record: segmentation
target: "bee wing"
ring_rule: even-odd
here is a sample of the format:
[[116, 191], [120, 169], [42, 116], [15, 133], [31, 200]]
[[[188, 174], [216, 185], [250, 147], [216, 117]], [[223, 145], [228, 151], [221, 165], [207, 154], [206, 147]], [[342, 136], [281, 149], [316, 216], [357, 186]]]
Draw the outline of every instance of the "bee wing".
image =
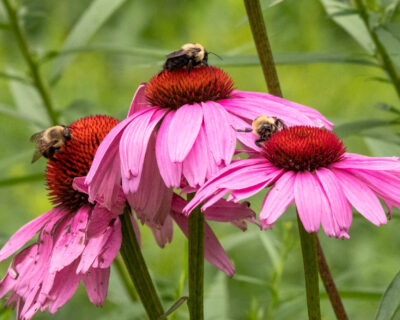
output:
[[36, 143], [38, 142], [43, 134], [44, 131], [39, 131], [41, 132], [38, 132], [34, 134], [30, 137], [30, 141]]
[[176, 51], [175, 51], [167, 55], [166, 58], [168, 59], [181, 56], [185, 55], [188, 51], [186, 50], [181, 50], [183, 49]]
[[42, 155], [40, 151], [38, 149], [36, 150], [35, 151], [32, 158], [31, 163], [33, 163], [37, 161]]

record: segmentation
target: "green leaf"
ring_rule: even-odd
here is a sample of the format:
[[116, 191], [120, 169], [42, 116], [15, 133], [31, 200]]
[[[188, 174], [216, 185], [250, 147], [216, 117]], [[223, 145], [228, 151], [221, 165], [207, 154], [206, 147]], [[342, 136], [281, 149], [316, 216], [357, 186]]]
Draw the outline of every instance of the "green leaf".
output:
[[[282, 53], [274, 55], [275, 63], [279, 65], [305, 64], [328, 63], [354, 64], [377, 67], [377, 64], [367, 57], [359, 57], [346, 54], [334, 53], [301, 52], [296, 53]], [[235, 55], [233, 56], [223, 56], [223, 61], [218, 61], [216, 60], [214, 64], [228, 66], [248, 66], [259, 65], [259, 59], [257, 55]]]
[[400, 109], [392, 105], [382, 102], [375, 104], [375, 106], [376, 108], [382, 110], [386, 112], [394, 113], [395, 114], [400, 115]]
[[[367, 28], [362, 20], [354, 9], [354, 8], [350, 6], [348, 2], [337, 0], [320, 0], [325, 10], [331, 19], [340, 26], [348, 33], [372, 56], [375, 52], [376, 48], [371, 38]], [[350, 10], [354, 10], [353, 14], [351, 14]], [[345, 14], [340, 14], [344, 12]]]
[[[376, 291], [345, 291], [341, 290], [343, 291], [339, 291], [340, 298], [347, 299], [368, 300], [377, 300], [381, 298], [382, 296], [382, 292]], [[320, 297], [324, 299], [325, 299], [329, 298], [326, 292], [320, 292]]]
[[65, 56], [75, 55], [79, 53], [97, 53], [95, 52], [103, 53], [118, 54], [125, 55], [129, 55], [137, 57], [147, 58], [164, 59], [169, 52], [167, 50], [163, 50], [152, 48], [136, 47], [128, 47], [112, 45], [102, 44], [104, 45], [92, 45], [69, 48], [63, 49], [59, 51], [52, 51], [48, 52], [42, 57], [40, 62], [44, 63], [60, 57]]
[[377, 28], [376, 33], [385, 48], [386, 48], [387, 52], [394, 63], [398, 67], [400, 67], [400, 38], [399, 38], [393, 34], [388, 30], [384, 28]]
[[43, 128], [47, 126], [47, 123], [34, 119], [23, 113], [19, 112], [12, 108], [7, 106], [3, 105], [0, 104], [0, 113], [11, 117], [29, 122], [33, 124], [39, 128]]
[[51, 126], [51, 123], [47, 113], [42, 103], [42, 101], [36, 90], [30, 86], [17, 81], [10, 81], [10, 88], [13, 95], [18, 115], [19, 114], [26, 119], [29, 119], [32, 124], [32, 130], [37, 131]]
[[386, 290], [381, 300], [377, 315], [375, 319], [378, 320], [391, 320], [400, 319], [400, 273], [399, 271]]
[[19, 81], [26, 84], [32, 84], [32, 82], [28, 79], [27, 78], [5, 72], [0, 72], [0, 78], [3, 78], [7, 80], [12, 80]]
[[342, 139], [351, 135], [360, 133], [362, 131], [374, 128], [379, 127], [389, 126], [396, 123], [396, 120], [385, 120], [373, 119], [369, 119], [367, 120], [357, 121], [355, 122], [345, 123], [341, 125], [336, 126], [334, 129], [335, 133]]
[[1, 180], [0, 181], [0, 187], [7, 187], [23, 183], [29, 183], [33, 182], [42, 181], [44, 180], [44, 175], [43, 173], [39, 173], [37, 174], [33, 174], [20, 177], [9, 178]]
[[[112, 15], [126, 0], [93, 0], [87, 10], [85, 11], [68, 36], [62, 48], [63, 51], [82, 46], [88, 42], [92, 37]], [[60, 78], [63, 71], [68, 64], [73, 60], [74, 56], [72, 55], [58, 57], [54, 64], [50, 79], [50, 82], [53, 84]]]

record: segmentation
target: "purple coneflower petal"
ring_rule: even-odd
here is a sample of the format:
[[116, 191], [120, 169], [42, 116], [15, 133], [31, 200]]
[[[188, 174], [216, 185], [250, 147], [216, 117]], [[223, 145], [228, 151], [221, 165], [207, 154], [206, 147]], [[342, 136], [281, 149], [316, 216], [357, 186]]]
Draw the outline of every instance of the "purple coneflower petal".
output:
[[318, 180], [312, 173], [308, 172], [297, 172], [294, 185], [294, 195], [297, 208], [299, 216], [302, 222], [304, 227], [307, 232], [316, 232], [319, 230], [320, 222], [320, 215], [323, 210], [321, 198], [324, 196], [323, 190], [322, 190]]
[[177, 110], [169, 125], [168, 134], [168, 146], [170, 158], [172, 162], [183, 162], [193, 145], [198, 135], [203, 119], [203, 112], [201, 106], [197, 103], [192, 105], [184, 105]]
[[201, 104], [204, 115], [204, 121], [206, 132], [207, 142], [218, 166], [223, 160], [226, 165], [230, 163], [233, 156], [236, 144], [236, 135], [233, 128], [230, 126], [228, 113], [225, 110], [220, 104], [211, 101]]
[[74, 261], [81, 254], [85, 247], [86, 226], [87, 224], [89, 214], [91, 210], [89, 206], [83, 206], [78, 211], [68, 222], [65, 226], [54, 245], [53, 252], [50, 263], [50, 272], [55, 272], [62, 269]]
[[104, 302], [107, 295], [109, 278], [110, 276], [110, 268], [103, 269], [97, 268], [91, 268], [88, 273], [83, 276], [83, 281], [89, 298], [92, 303], [97, 306], [103, 306]]
[[346, 153], [344, 156], [343, 160], [332, 165], [335, 168], [366, 170], [376, 170], [380, 171], [385, 170], [395, 170], [400, 171], [400, 163], [396, 157], [387, 158], [365, 157], [360, 157], [357, 155]]
[[141, 83], [135, 93], [131, 103], [130, 109], [129, 109], [127, 117], [129, 117], [135, 113], [141, 110], [148, 108], [148, 103], [147, 103], [145, 95], [146, 83]]
[[363, 182], [353, 175], [341, 169], [332, 169], [335, 175], [339, 180], [345, 195], [348, 200], [357, 210], [361, 214], [367, 219], [374, 224], [378, 226], [382, 224], [387, 224], [387, 219], [383, 209], [377, 197], [371, 189]]
[[38, 217], [22, 227], [10, 238], [0, 251], [0, 261], [1, 261], [7, 258], [18, 250], [36, 234], [44, 225], [49, 223], [53, 225], [57, 221], [66, 214], [66, 211], [61, 208], [56, 207]]
[[284, 173], [269, 192], [263, 203], [262, 208], [260, 214], [260, 219], [262, 222], [264, 227], [272, 225], [283, 213], [286, 209], [294, 200], [294, 190], [293, 186], [295, 181], [295, 177], [294, 173], [289, 171]]
[[168, 188], [173, 187], [179, 187], [181, 182], [182, 168], [182, 163], [176, 163], [171, 160], [169, 152], [168, 141], [168, 132], [172, 119], [175, 115], [175, 111], [172, 111], [167, 114], [163, 120], [157, 135], [156, 148], [156, 155], [158, 167], [161, 175], [165, 183]]
[[208, 147], [204, 130], [204, 125], [201, 126], [198, 136], [191, 150], [188, 154], [186, 158], [183, 163], [183, 174], [187, 180], [187, 181], [190, 186], [197, 187], [203, 185], [206, 179], [210, 161], [209, 158], [212, 158], [212, 156], [208, 151]]
[[172, 220], [170, 216], [168, 216], [165, 220], [163, 225], [151, 226], [150, 226], [155, 239], [157, 244], [162, 248], [164, 248], [166, 243], [170, 243], [172, 241], [173, 235], [173, 225]]
[[[328, 200], [331, 211], [341, 230], [348, 230], [351, 224], [352, 220], [352, 209], [344, 194], [341, 186], [339, 182], [334, 173], [330, 170], [325, 168], [320, 169], [316, 170], [316, 174], [324, 190]], [[325, 212], [321, 212], [321, 216], [323, 216]]]

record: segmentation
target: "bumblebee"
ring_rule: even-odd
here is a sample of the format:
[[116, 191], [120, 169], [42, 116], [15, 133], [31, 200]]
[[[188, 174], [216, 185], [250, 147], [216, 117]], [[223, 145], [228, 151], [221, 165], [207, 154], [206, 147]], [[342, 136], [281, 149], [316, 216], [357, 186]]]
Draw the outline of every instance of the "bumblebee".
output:
[[186, 67], [189, 74], [191, 69], [198, 66], [208, 66], [208, 53], [202, 45], [197, 43], [187, 43], [182, 46], [181, 50], [175, 51], [171, 53], [166, 56], [167, 59], [163, 67], [163, 70], [172, 71]]
[[72, 139], [72, 134], [68, 127], [64, 125], [57, 125], [36, 133], [31, 136], [30, 141], [36, 143], [36, 149], [32, 159], [32, 164], [36, 161], [42, 156], [51, 160], [56, 152], [61, 152], [61, 147], [65, 145], [68, 141]]
[[268, 141], [271, 136], [276, 133], [282, 130], [287, 128], [283, 121], [274, 117], [269, 117], [265, 115], [261, 115], [253, 120], [251, 130], [250, 128], [242, 130], [236, 130], [242, 132], [252, 132], [260, 138], [255, 141], [255, 144], [259, 147], [261, 147], [261, 143]]

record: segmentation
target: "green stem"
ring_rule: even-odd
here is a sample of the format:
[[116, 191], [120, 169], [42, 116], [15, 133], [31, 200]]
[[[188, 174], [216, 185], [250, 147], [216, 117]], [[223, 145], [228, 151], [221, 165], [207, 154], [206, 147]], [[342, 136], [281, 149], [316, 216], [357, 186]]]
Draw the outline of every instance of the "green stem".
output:
[[382, 68], [386, 71], [394, 86], [397, 94], [400, 99], [400, 78], [395, 67], [393, 62], [390, 57], [385, 47], [384, 47], [374, 29], [370, 27], [369, 19], [368, 15], [367, 10], [362, 0], [355, 0], [355, 3], [361, 18], [363, 21], [376, 47], [376, 55], [378, 59], [381, 63]]
[[[199, 206], [191, 212], [189, 219], [189, 233], [188, 237], [189, 265], [188, 270], [189, 278], [188, 276], [189, 291], [188, 306], [191, 320], [203, 320], [204, 318], [203, 296], [204, 288], [204, 215], [201, 211]], [[188, 202], [194, 197], [194, 194], [188, 194]]]
[[145, 309], [150, 320], [156, 320], [164, 317], [164, 311], [152, 281], [137, 240], [132, 226], [130, 208], [127, 206], [124, 210], [124, 214], [120, 216], [122, 235], [121, 254], [129, 273], [131, 279], [134, 284], [140, 299]]
[[37, 63], [30, 52], [25, 34], [23, 32], [18, 20], [17, 13], [8, 0], [2, 0], [8, 15], [10, 28], [11, 28], [15, 36], [22, 54], [30, 70], [32, 78], [33, 83], [39, 94], [41, 98], [46, 109], [48, 115], [53, 125], [58, 125], [58, 118], [56, 113], [53, 107], [50, 95], [48, 90], [40, 73], [39, 67]]
[[123, 285], [125, 289], [131, 300], [131, 301], [135, 302], [139, 300], [138, 299], [136, 291], [129, 278], [129, 274], [127, 270], [120, 257], [117, 257], [114, 261], [114, 266], [115, 266], [120, 278]]
[[319, 240], [317, 235], [315, 236], [316, 240], [318, 263], [319, 272], [324, 285], [326, 291], [328, 295], [333, 309], [337, 319], [340, 320], [349, 320], [345, 310], [338, 291], [335, 284], [331, 274], [326, 260]]
[[276, 96], [282, 97], [282, 92], [279, 83], [277, 72], [275, 66], [271, 48], [269, 42], [266, 28], [263, 17], [262, 11], [259, 0], [244, 0], [245, 5], [251, 29], [255, 43], [262, 68], [269, 92]]
[[316, 242], [316, 233], [309, 233], [305, 230], [301, 221], [298, 216], [298, 225], [303, 258], [305, 280], [307, 301], [309, 320], [321, 320], [319, 291], [318, 278], [317, 253]]

